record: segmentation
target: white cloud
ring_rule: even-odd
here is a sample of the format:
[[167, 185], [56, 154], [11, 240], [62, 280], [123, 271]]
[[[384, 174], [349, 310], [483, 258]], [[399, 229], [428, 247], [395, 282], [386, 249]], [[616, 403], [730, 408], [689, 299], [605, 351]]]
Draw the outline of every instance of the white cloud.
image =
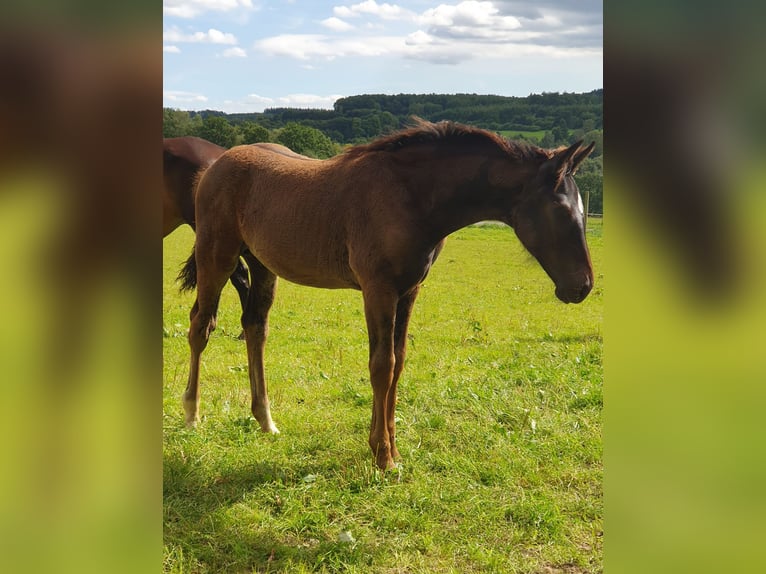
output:
[[327, 109], [332, 109], [334, 102], [344, 96], [338, 95], [328, 95], [324, 96], [313, 94], [290, 94], [273, 98], [254, 94], [250, 94], [239, 100], [226, 100], [221, 104], [213, 104], [215, 108], [228, 113], [240, 113], [263, 112], [266, 108], [281, 107], [293, 107]]
[[274, 104], [274, 100], [272, 98], [261, 96], [257, 94], [249, 94], [245, 99], [243, 103], [269, 106]]
[[[440, 26], [462, 25], [469, 26], [491, 25], [496, 24], [497, 18], [505, 18], [499, 15], [499, 10], [489, 1], [465, 0], [456, 5], [450, 5], [442, 4], [435, 8], [427, 10], [417, 19], [423, 23]], [[520, 26], [517, 18], [509, 17], [515, 27]]]
[[508, 33], [521, 27], [520, 20], [512, 16], [501, 15], [499, 11], [492, 2], [487, 1], [467, 0], [455, 5], [448, 5], [442, 4], [435, 8], [427, 10], [418, 17], [418, 22], [423, 25], [430, 26], [429, 31], [434, 35], [450, 37], [497, 39], [508, 37]]
[[253, 6], [252, 0], [163, 0], [163, 15], [170, 16], [189, 19], [206, 12], [228, 12], [234, 10], [247, 10], [258, 9]]
[[366, 0], [360, 3], [349, 6], [337, 6], [333, 8], [333, 13], [339, 17], [358, 17], [364, 14], [373, 15], [388, 20], [410, 19], [414, 17], [414, 13], [397, 5], [388, 4], [388, 3], [379, 4], [374, 0]]
[[322, 25], [332, 30], [337, 31], [345, 31], [350, 30], [354, 28], [354, 26], [336, 17], [331, 17], [321, 21]]
[[336, 100], [344, 96], [341, 95], [332, 95], [322, 96], [311, 94], [291, 94], [277, 98], [279, 106], [292, 107], [331, 109]]
[[[367, 0], [359, 3], [333, 7], [334, 16], [321, 21], [322, 26], [335, 31], [348, 31], [353, 27], [344, 19], [365, 18], [364, 22], [352, 29], [356, 32], [341, 38], [323, 34], [285, 34], [261, 39], [254, 45], [267, 54], [290, 57], [306, 61], [320, 59], [331, 60], [344, 57], [395, 56], [445, 64], [453, 64], [477, 58], [498, 59], [534, 55], [545, 57], [588, 57], [601, 54], [600, 29], [586, 26], [567, 18], [563, 12], [552, 13], [548, 5], [534, 9], [534, 21], [528, 17], [529, 10], [520, 12], [518, 17], [511, 13], [523, 3], [480, 0], [460, 0], [441, 4], [417, 14], [398, 5]], [[370, 26], [381, 26], [381, 19], [401, 21], [396, 35], [382, 34]]]
[[177, 27], [173, 26], [165, 30], [163, 34], [163, 40], [167, 42], [190, 43], [206, 43], [230, 45], [236, 45], [238, 42], [236, 37], [230, 33], [225, 33], [212, 28], [205, 32], [196, 32], [189, 34], [185, 34]]
[[217, 44], [238, 44], [236, 37], [230, 33], [224, 33], [215, 29], [209, 29], [207, 33], [207, 40], [212, 43]]
[[225, 57], [241, 57], [243, 58], [247, 56], [245, 50], [239, 47], [233, 47], [227, 49], [223, 51], [222, 55]]
[[434, 38], [422, 30], [418, 30], [413, 33], [408, 35], [405, 40], [405, 44], [409, 46], [424, 45], [429, 44], [434, 42]]
[[515, 41], [488, 42], [481, 38], [464, 38], [459, 41], [444, 39], [419, 30], [407, 36], [396, 36], [338, 37], [323, 35], [281, 35], [257, 41], [255, 47], [264, 53], [276, 56], [285, 56], [301, 60], [321, 59], [332, 60], [336, 58], [356, 56], [396, 56], [442, 64], [454, 64], [473, 59], [502, 59], [523, 57], [532, 55], [560, 58], [587, 57], [601, 54], [600, 48], [570, 48], [524, 42], [528, 33], [521, 33]]
[[181, 51], [177, 46], [173, 45], [167, 45], [163, 46], [163, 52], [168, 53], [181, 53]]
[[404, 57], [436, 64], [443, 64], [452, 65], [475, 59], [490, 60], [496, 59], [505, 60], [539, 57], [560, 59], [565, 58], [577, 58], [597, 56], [601, 54], [601, 50], [589, 49], [560, 48], [556, 46], [506, 42], [497, 44], [480, 41], [475, 41], [456, 43], [435, 40], [433, 44], [417, 45], [411, 46]]
[[579, 0], [575, 2], [568, 0], [537, 0], [533, 2], [526, 0], [494, 0], [493, 4], [502, 14], [511, 15], [519, 20], [523, 29], [529, 33], [529, 41], [543, 45], [550, 45], [562, 47], [600, 49], [603, 42], [602, 0]]
[[201, 94], [183, 91], [175, 91], [169, 90], [163, 92], [163, 96], [166, 101], [179, 104], [188, 103], [194, 103], [207, 102], [208, 98]]
[[255, 47], [271, 55], [284, 56], [305, 60], [315, 57], [331, 60], [338, 57], [351, 56], [380, 56], [391, 52], [394, 44], [404, 44], [404, 39], [399, 37], [378, 36], [374, 37], [339, 38], [316, 34], [288, 34], [263, 39], [256, 42]]

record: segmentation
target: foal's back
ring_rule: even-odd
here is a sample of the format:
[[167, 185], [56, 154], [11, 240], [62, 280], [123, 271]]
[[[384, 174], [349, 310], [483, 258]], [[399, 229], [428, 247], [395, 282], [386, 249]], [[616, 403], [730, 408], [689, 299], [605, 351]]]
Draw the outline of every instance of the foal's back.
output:
[[197, 189], [198, 241], [208, 241], [208, 235], [218, 241], [234, 242], [235, 238], [272, 272], [296, 283], [318, 287], [337, 288], [359, 288], [349, 264], [349, 239], [360, 213], [365, 211], [366, 193], [360, 193], [356, 167], [341, 156], [327, 160], [313, 160], [293, 153], [277, 153], [268, 146], [237, 146], [224, 154], [206, 172]]

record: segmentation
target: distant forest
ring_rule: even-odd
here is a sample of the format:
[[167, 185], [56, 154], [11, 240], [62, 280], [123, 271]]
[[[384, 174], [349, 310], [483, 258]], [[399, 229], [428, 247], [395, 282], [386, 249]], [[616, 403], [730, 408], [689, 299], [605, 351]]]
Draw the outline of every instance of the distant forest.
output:
[[449, 120], [465, 123], [500, 132], [509, 131], [529, 132], [550, 131], [559, 128], [590, 131], [603, 129], [603, 89], [598, 89], [585, 94], [565, 93], [551, 93], [535, 94], [525, 97], [510, 97], [489, 95], [459, 94], [452, 95], [440, 94], [359, 95], [337, 99], [332, 110], [285, 108], [272, 108], [260, 113], [227, 113], [211, 110], [188, 112], [191, 118], [223, 117], [234, 126], [247, 122], [253, 122], [269, 129], [278, 129], [290, 122], [297, 122], [318, 129], [334, 141], [343, 144], [364, 141], [403, 126], [413, 114], [431, 121]]
[[586, 93], [545, 93], [519, 97], [467, 94], [402, 94], [392, 95], [374, 94], [353, 96], [337, 99], [332, 110], [288, 108], [271, 108], [259, 113], [227, 113], [211, 110], [189, 111], [167, 108], [163, 110], [164, 137], [195, 135], [224, 146], [270, 141], [283, 144], [297, 152], [314, 157], [325, 158], [339, 153], [346, 145], [363, 143], [406, 126], [412, 117], [416, 116], [432, 121], [450, 120], [494, 131], [513, 139], [526, 139], [547, 148], [570, 143], [580, 139], [597, 142], [591, 158], [581, 167], [577, 185], [590, 196], [589, 212], [602, 213], [603, 94], [603, 88]]

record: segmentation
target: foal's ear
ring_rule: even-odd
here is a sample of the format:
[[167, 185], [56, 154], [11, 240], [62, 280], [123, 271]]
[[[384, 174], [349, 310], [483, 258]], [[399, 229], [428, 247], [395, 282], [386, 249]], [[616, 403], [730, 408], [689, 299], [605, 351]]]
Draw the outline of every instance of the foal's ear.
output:
[[560, 171], [567, 167], [572, 159], [581, 147], [583, 140], [579, 140], [567, 148], [555, 154], [554, 158], [556, 161], [557, 169]]
[[559, 180], [563, 177], [565, 173], [573, 173], [579, 164], [592, 150], [595, 144], [593, 143], [583, 150], [580, 149], [584, 140], [580, 140], [566, 148], [553, 152], [552, 156], [542, 164], [541, 169]]
[[570, 170], [574, 174], [581, 163], [584, 159], [588, 157], [595, 147], [595, 141], [586, 147], [587, 148], [582, 149], [575, 154], [572, 160], [572, 164]]

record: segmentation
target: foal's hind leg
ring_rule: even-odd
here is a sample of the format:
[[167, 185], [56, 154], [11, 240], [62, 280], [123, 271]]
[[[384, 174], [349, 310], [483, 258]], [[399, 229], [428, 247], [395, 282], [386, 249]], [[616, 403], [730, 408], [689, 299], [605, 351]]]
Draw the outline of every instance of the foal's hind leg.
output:
[[236, 264], [236, 250], [231, 258], [217, 257], [213, 254], [201, 254], [195, 246], [197, 261], [197, 298], [190, 314], [190, 327], [188, 337], [191, 352], [189, 377], [186, 390], [183, 395], [183, 403], [185, 414], [185, 419], [187, 426], [195, 426], [199, 420], [199, 377], [200, 357], [206, 346], [210, 335], [216, 326], [217, 312], [221, 291]]
[[264, 432], [273, 433], [279, 432], [271, 417], [263, 359], [265, 344], [268, 332], [268, 314], [274, 299], [276, 284], [276, 276], [262, 265], [255, 257], [248, 253], [245, 257], [249, 267], [252, 281], [247, 301], [242, 317], [242, 326], [244, 331], [248, 354], [249, 375], [251, 390], [251, 411]]

